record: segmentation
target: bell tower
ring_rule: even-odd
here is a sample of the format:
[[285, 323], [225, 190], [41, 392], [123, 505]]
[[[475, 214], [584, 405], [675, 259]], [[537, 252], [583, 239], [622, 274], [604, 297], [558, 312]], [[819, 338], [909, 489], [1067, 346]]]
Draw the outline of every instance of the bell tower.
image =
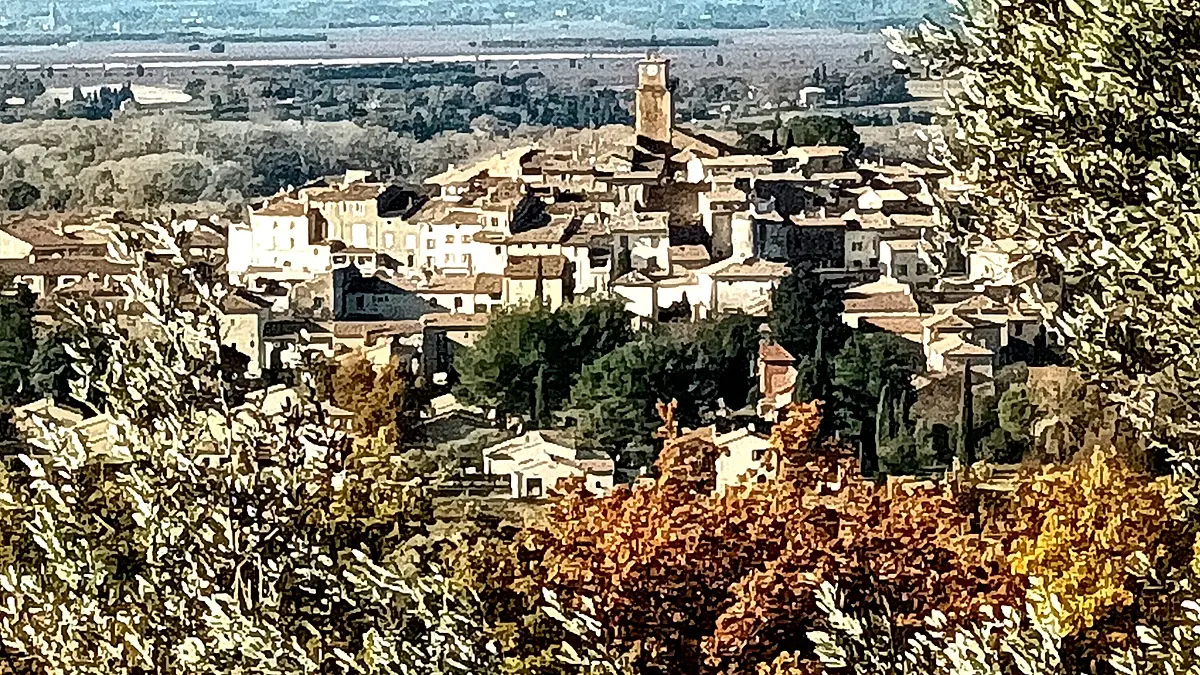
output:
[[669, 87], [669, 60], [657, 54], [649, 54], [638, 63], [638, 86], [636, 92], [635, 129], [638, 136], [642, 136], [667, 144], [671, 143], [674, 112], [672, 97]]

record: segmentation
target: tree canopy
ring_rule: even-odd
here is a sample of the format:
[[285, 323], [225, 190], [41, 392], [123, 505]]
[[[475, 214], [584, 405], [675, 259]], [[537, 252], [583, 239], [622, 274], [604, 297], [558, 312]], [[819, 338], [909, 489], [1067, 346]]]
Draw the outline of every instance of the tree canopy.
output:
[[655, 333], [647, 333], [586, 365], [572, 388], [566, 414], [576, 420], [579, 434], [590, 446], [615, 452], [624, 464], [633, 468], [644, 461], [640, 455], [625, 455], [621, 451], [632, 445], [647, 447], [658, 422], [656, 407], [658, 403], [676, 400], [684, 414], [682, 421], [693, 425], [708, 421], [721, 403], [729, 410], [738, 410], [747, 403], [756, 386], [752, 378], [758, 340], [758, 320], [747, 316], [735, 316], [694, 326], [673, 326]]
[[566, 305], [554, 311], [540, 305], [524, 308], [504, 310], [491, 315], [487, 330], [472, 347], [459, 354], [454, 363], [459, 380], [455, 391], [461, 399], [472, 404], [494, 406], [503, 413], [521, 415], [539, 422], [549, 422], [551, 411], [562, 409], [569, 396], [573, 381], [585, 365], [629, 342], [634, 335], [623, 302], [603, 300], [589, 303]]

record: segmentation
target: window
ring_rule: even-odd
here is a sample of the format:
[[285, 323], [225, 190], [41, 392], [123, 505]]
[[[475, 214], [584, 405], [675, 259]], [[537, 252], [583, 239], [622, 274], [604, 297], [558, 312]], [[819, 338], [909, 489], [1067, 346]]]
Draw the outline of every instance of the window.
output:
[[469, 254], [463, 254], [461, 257], [463, 264], [470, 266], [471, 262], [471, 255]]
[[858, 260], [854, 260], [853, 262], [852, 260], [852, 267], [855, 269], [861, 269], [863, 266], [862, 261]]
[[460, 238], [460, 242], [464, 244], [469, 244], [471, 241], [471, 237], [468, 235], [462, 235]]
[[452, 235], [447, 235], [445, 238], [445, 243], [448, 244], [453, 244], [454, 242], [454, 236]]
[[898, 276], [903, 277], [908, 276], [908, 264], [897, 264], [896, 267]]
[[417, 236], [413, 235], [406, 235], [405, 240], [405, 248], [410, 249], [415, 249], [417, 246]]
[[395, 235], [389, 232], [384, 234], [384, 244], [386, 248], [392, 248], [395, 243]]
[[927, 275], [929, 271], [928, 266], [922, 262], [918, 262], [916, 265], [916, 274], [919, 276]]
[[433, 268], [435, 264], [435, 259], [432, 257], [426, 257], [426, 267], [429, 268]]
[[365, 296], [360, 295], [356, 297], [356, 307], [360, 310], [364, 309]]
[[453, 255], [451, 254], [445, 254], [444, 257], [444, 262], [448, 264], [453, 262]]
[[756, 449], [758, 448], [752, 450], [752, 460], [756, 462], [761, 461], [763, 457], [764, 453], [764, 449]]
[[410, 267], [414, 266], [415, 260], [414, 255], [410, 253], [407, 257], [407, 266]]
[[431, 238], [430, 238], [426, 240], [426, 247], [429, 249], [433, 249], [436, 247], [436, 243], [435, 239]]
[[534, 497], [538, 497], [542, 496], [542, 478], [526, 478], [526, 496]]
[[599, 490], [599, 489], [603, 489], [603, 485], [602, 481], [598, 480], [597, 479], [594, 483], [594, 487]]
[[502, 251], [502, 247], [500, 246], [496, 246], [495, 249], [495, 254], [497, 255], [501, 255]]
[[456, 310], [463, 308], [463, 299], [460, 297], [455, 297], [453, 301], [453, 305]]
[[860, 241], [852, 242], [851, 250], [857, 252], [862, 252], [864, 245], [864, 243]]

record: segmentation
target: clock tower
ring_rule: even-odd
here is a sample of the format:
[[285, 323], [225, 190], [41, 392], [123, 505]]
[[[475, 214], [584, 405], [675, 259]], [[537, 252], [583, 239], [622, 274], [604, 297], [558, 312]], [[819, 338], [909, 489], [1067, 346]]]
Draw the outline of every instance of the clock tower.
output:
[[638, 86], [636, 92], [635, 129], [638, 137], [646, 137], [667, 144], [671, 143], [674, 109], [669, 84], [669, 60], [657, 54], [650, 54], [638, 63]]

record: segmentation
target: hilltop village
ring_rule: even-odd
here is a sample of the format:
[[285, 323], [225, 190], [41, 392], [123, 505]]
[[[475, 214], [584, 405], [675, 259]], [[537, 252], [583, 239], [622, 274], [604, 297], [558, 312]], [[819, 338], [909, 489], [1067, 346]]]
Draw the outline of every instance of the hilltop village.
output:
[[[422, 193], [391, 187], [363, 170], [290, 189], [249, 207], [243, 223], [187, 222], [181, 248], [236, 289], [222, 302], [222, 340], [243, 357], [244, 379], [256, 392], [245, 405], [285, 409], [295, 393], [277, 374], [319, 356], [337, 360], [354, 353], [379, 367], [397, 360], [419, 375], [433, 393], [418, 421], [431, 438], [497, 428], [492, 444], [478, 443], [467, 462], [493, 493], [515, 497], [543, 497], [563, 478], [585, 478], [593, 491], [603, 492], [622, 479], [612, 457], [578, 447], [569, 429], [525, 428], [528, 420], [500, 419], [491, 411], [461, 404], [450, 394], [456, 354], [472, 348], [497, 312], [539, 305], [551, 311], [604, 299], [622, 303], [637, 329], [737, 315], [760, 318], [764, 325], [756, 365], [759, 398], [746, 415], [708, 431], [723, 452], [718, 483], [734, 483], [765, 470], [766, 426], [797, 399], [798, 362], [808, 355], [791, 353], [765, 330], [782, 280], [801, 271], [841, 294], [841, 321], [848, 330], [896, 335], [918, 351], [924, 364], [911, 383], [917, 394], [937, 392], [930, 416], [942, 446], [975, 397], [997, 395], [996, 370], [1047, 348], [1043, 319], [1019, 298], [1017, 289], [1036, 273], [1032, 259], [1015, 241], [975, 239], [966, 246], [942, 247], [935, 235], [961, 187], [936, 167], [860, 163], [845, 146], [790, 147], [758, 155], [675, 123], [669, 60], [652, 54], [637, 64], [636, 142], [622, 151], [598, 155], [583, 147], [567, 153], [525, 146], [429, 177]], [[28, 286], [48, 318], [55, 298], [82, 294], [119, 300], [119, 285], [136, 263], [112, 248], [112, 233], [135, 226], [118, 213], [100, 217], [34, 216], [0, 224], [0, 276]], [[56, 404], [42, 400], [16, 411], [17, 418], [54, 413]], [[1060, 371], [1032, 362], [1028, 379], [1061, 377]], [[353, 413], [330, 405], [332, 418], [352, 427]], [[458, 431], [432, 430], [445, 423]]]

